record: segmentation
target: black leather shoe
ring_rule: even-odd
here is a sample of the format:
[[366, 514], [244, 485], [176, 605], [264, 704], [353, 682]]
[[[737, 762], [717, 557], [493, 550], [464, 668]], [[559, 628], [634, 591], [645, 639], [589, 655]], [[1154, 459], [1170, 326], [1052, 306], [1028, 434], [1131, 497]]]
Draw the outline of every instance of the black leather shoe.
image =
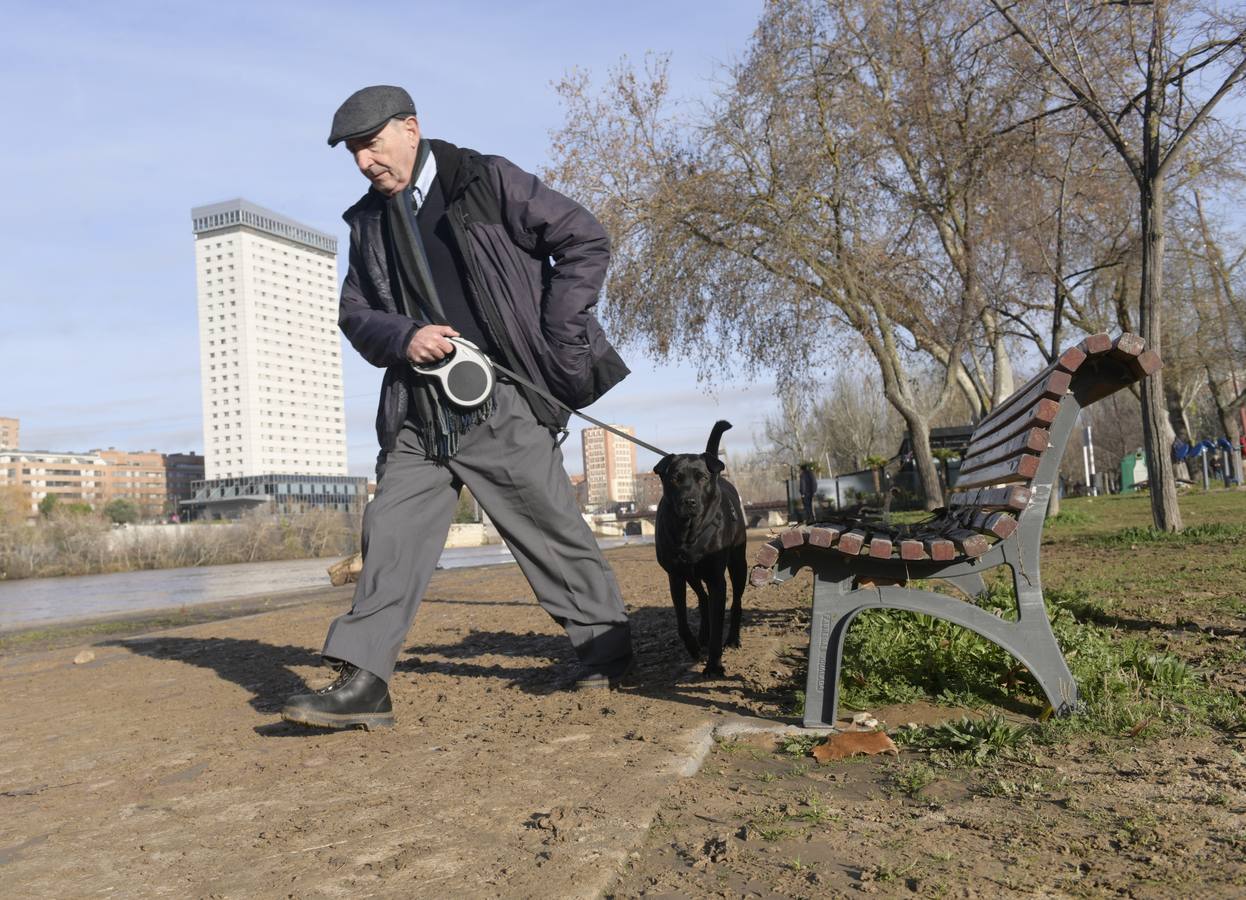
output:
[[613, 666], [610, 670], [582, 669], [575, 682], [575, 691], [590, 691], [603, 689], [614, 690], [629, 683], [634, 666], [634, 656], [628, 656], [624, 662]]
[[281, 718], [286, 721], [300, 724], [333, 728], [364, 727], [367, 731], [380, 727], [392, 727], [395, 723], [387, 683], [376, 676], [349, 663], [342, 663], [336, 680], [324, 688], [290, 697], [281, 713]]

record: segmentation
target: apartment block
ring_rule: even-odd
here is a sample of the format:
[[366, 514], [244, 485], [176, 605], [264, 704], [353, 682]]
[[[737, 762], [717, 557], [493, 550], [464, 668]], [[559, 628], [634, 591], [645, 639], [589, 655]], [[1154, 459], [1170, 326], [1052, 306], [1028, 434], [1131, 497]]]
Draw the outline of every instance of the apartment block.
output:
[[16, 418], [10, 418], [0, 417], [0, 449], [17, 449], [20, 445], [20, 420]]
[[205, 477], [208, 482], [278, 475], [345, 476], [347, 466], [340, 344], [337, 326], [338, 288], [335, 238], [241, 198], [193, 209], [203, 412]]
[[129, 499], [137, 505], [143, 518], [158, 518], [167, 512], [166, 506], [168, 498], [166, 468], [164, 455], [154, 450], [146, 452], [119, 451], [114, 448], [89, 451], [107, 463], [101, 470], [99, 497], [101, 505], [116, 499]]
[[97, 508], [103, 501], [103, 482], [107, 461], [97, 454], [58, 453], [14, 450], [0, 450], [0, 487], [15, 487], [23, 492], [29, 516], [38, 515], [40, 502], [48, 495], [55, 495], [60, 503], [87, 503]]
[[[603, 428], [595, 426], [583, 429], [581, 434], [584, 476], [587, 487], [587, 507], [600, 507], [615, 503], [627, 503], [635, 500], [636, 449], [634, 444]], [[627, 434], [635, 435], [634, 427], [611, 424], [613, 427]]]

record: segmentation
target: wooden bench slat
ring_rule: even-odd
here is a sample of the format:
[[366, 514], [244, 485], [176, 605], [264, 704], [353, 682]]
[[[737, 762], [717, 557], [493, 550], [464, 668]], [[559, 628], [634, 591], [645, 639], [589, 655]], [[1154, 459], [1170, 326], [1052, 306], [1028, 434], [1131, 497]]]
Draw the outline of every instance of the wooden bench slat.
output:
[[1068, 348], [1058, 357], [1053, 366], [1071, 374], [1076, 372], [1077, 370], [1087, 357], [1086, 352], [1080, 347], [1075, 345]]
[[1041, 455], [1048, 447], [1050, 443], [1049, 430], [1041, 428], [1031, 428], [997, 445], [989, 447], [984, 451], [976, 451], [971, 445], [962, 458], [960, 469], [962, 473], [977, 469], [1019, 453], [1031, 452]]
[[984, 434], [971, 441], [972, 452], [978, 453], [1002, 443], [1031, 428], [1047, 428], [1054, 422], [1060, 407], [1059, 401], [1046, 398], [1040, 400], [1021, 415], [1003, 426], [997, 431]]
[[808, 536], [808, 543], [819, 548], [829, 548], [835, 545], [843, 529], [832, 525], [823, 524], [810, 528]]
[[[1065, 349], [1056, 360], [1039, 371], [1013, 392], [1004, 402], [1008, 402], [1014, 397], [1030, 390], [1037, 383], [1047, 377], [1054, 371], [1059, 370], [1073, 375], [1087, 358], [1087, 354], [1080, 346], [1074, 345]], [[987, 413], [995, 412], [994, 408]]]
[[1032, 454], [1025, 454], [967, 473], [960, 474], [954, 487], [959, 491], [977, 487], [1019, 482], [1027, 482], [1033, 478], [1039, 467], [1040, 457]]
[[1135, 358], [1128, 361], [1129, 368], [1139, 381], [1162, 368], [1162, 362], [1159, 356], [1152, 350], [1146, 349]]
[[1115, 339], [1109, 354], [1113, 358], [1125, 361], [1136, 358], [1146, 349], [1146, 342], [1141, 337], [1124, 331]]
[[926, 554], [925, 547], [922, 541], [914, 539], [902, 539], [899, 544], [899, 554], [901, 559], [907, 561], [913, 561], [925, 559]]
[[986, 509], [1009, 509], [1022, 512], [1029, 503], [1031, 492], [1029, 487], [1016, 485], [1008, 487], [987, 488], [951, 494], [949, 507], [967, 507], [974, 506]]
[[858, 528], [855, 528], [842, 534], [836, 547], [838, 551], [851, 556], [859, 555], [865, 541], [866, 537], [864, 530]]
[[1046, 377], [1037, 382], [1027, 389], [1014, 395], [987, 414], [977, 425], [970, 442], [997, 430], [1002, 426], [1014, 420], [1041, 399], [1061, 400], [1068, 391], [1072, 378], [1070, 373], [1058, 370], [1050, 370]]
[[1101, 332], [1088, 336], [1079, 343], [1079, 348], [1086, 352], [1087, 356], [1098, 356], [1111, 350], [1114, 342], [1112, 338], [1109, 334]]
[[755, 564], [760, 567], [769, 568], [774, 566], [779, 558], [781, 547], [774, 541], [770, 541], [763, 545], [757, 552], [755, 556]]
[[890, 559], [892, 554], [893, 542], [890, 536], [876, 532], [870, 536], [869, 547], [869, 556], [876, 559]]
[[1001, 511], [993, 512], [983, 510], [976, 513], [971, 520], [971, 528], [977, 531], [993, 535], [1002, 540], [1007, 538], [1015, 532], [1018, 526], [1017, 520], [1010, 513]]
[[990, 543], [981, 535], [966, 529], [956, 529], [948, 532], [947, 536], [966, 557], [977, 557], [986, 553], [990, 548]]
[[926, 550], [932, 560], [937, 561], [950, 561], [956, 557], [956, 549], [952, 541], [939, 537], [929, 537], [922, 540]]
[[805, 542], [806, 538], [804, 530], [798, 527], [783, 532], [780, 536], [780, 542], [783, 549], [788, 549], [801, 545]]

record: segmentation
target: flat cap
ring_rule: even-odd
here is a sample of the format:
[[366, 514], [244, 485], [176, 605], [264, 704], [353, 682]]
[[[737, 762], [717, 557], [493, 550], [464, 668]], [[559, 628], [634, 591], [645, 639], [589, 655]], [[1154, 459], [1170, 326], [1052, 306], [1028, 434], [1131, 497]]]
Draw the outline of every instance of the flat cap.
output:
[[373, 85], [355, 92], [341, 104], [334, 116], [328, 141], [329, 146], [336, 146], [339, 142], [370, 134], [378, 130], [392, 117], [405, 115], [416, 116], [415, 104], [407, 91], [400, 87], [385, 85]]

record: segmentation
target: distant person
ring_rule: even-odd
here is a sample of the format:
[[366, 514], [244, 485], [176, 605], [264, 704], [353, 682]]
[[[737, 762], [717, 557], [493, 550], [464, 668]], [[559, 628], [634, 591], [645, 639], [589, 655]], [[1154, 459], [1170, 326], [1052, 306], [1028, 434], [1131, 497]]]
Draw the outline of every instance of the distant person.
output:
[[455, 349], [447, 338], [460, 336], [572, 406], [588, 405], [629, 371], [606, 341], [590, 311], [597, 301], [610, 257], [606, 232], [589, 212], [506, 159], [423, 137], [411, 96], [400, 87], [371, 86], [350, 95], [333, 117], [328, 144], [344, 144], [372, 188], [343, 215], [350, 228], [349, 269], [341, 291], [339, 326], [363, 359], [386, 371], [379, 395], [377, 493], [364, 512], [363, 564], [351, 610], [331, 623], [322, 652], [339, 674], [328, 687], [291, 697], [281, 715], [289, 721], [331, 727], [393, 725], [388, 681], [448, 534], [461, 487], [467, 486], [505, 538], [542, 607], [565, 629], [581, 664], [577, 688], [611, 687], [632, 663], [629, 624], [617, 582], [579, 511], [556, 438], [567, 416], [537, 393], [500, 378], [489, 398], [473, 410], [457, 407], [411, 365], [440, 361]]
[[804, 522], [808, 524], [814, 522], [814, 499], [817, 488], [817, 483], [812, 464], [807, 462], [800, 465], [799, 488], [804, 510]]

